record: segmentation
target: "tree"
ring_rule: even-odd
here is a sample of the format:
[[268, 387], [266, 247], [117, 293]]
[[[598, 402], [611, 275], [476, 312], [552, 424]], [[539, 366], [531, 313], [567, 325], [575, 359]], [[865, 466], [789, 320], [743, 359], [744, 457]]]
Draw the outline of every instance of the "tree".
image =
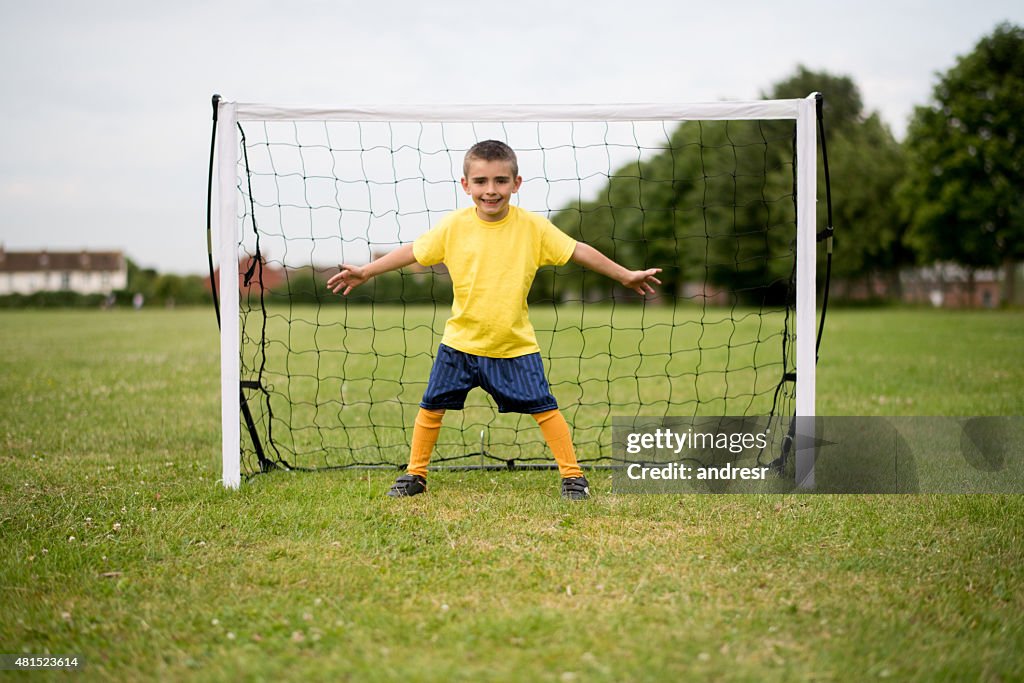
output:
[[814, 92], [823, 93], [823, 114], [830, 133], [838, 133], [845, 132], [859, 125], [864, 119], [863, 102], [859, 89], [850, 77], [831, 74], [823, 71], [814, 71], [798, 64], [795, 74], [777, 83], [766, 93], [762, 93], [763, 97], [770, 99], [780, 99], [803, 98]]
[[[777, 257], [791, 247], [791, 236], [771, 226], [792, 225], [794, 219], [792, 149], [793, 123], [778, 121], [684, 122], [671, 133], [671, 143], [664, 152], [616, 169], [596, 199], [574, 204], [555, 215], [554, 222], [574, 237], [588, 242], [616, 258], [663, 267], [661, 293], [670, 297], [680, 292], [684, 282], [706, 282], [713, 288], [723, 286], [750, 302], [787, 296], [793, 260]], [[834, 217], [837, 228], [835, 274], [852, 278], [882, 272], [898, 285], [897, 268], [913, 260], [901, 243], [906, 228], [891, 190], [904, 172], [902, 148], [876, 113], [866, 114], [858, 88], [849, 77], [813, 71], [800, 66], [793, 76], [774, 85], [765, 98], [802, 98], [815, 91], [824, 93], [824, 113], [836, 201]], [[572, 296], [611, 296], [611, 286], [593, 278], [590, 284], [582, 273], [545, 277], [542, 291]], [[820, 201], [818, 226], [825, 226], [826, 204]]]
[[205, 304], [209, 302], [210, 296], [205, 287], [203, 277], [196, 275], [159, 274], [152, 287], [153, 302], [168, 305], [188, 305]]
[[[893, 189], [904, 176], [906, 168], [905, 155], [900, 145], [876, 112], [865, 113], [860, 91], [850, 77], [812, 71], [800, 65], [793, 76], [776, 84], [766, 96], [773, 98], [802, 98], [813, 92], [823, 92], [823, 113], [834, 201], [833, 218], [836, 227], [833, 271], [837, 277], [851, 279], [881, 276], [888, 280], [890, 294], [899, 295], [898, 269], [915, 261], [914, 253], [904, 243], [908, 227]], [[818, 203], [818, 225], [826, 225], [826, 202]], [[824, 176], [819, 167], [819, 179]]]
[[933, 103], [916, 108], [906, 142], [909, 158], [908, 174], [899, 194], [910, 222], [910, 240], [927, 261], [954, 260], [970, 269], [1003, 266], [1005, 270], [1003, 300], [1013, 299], [1013, 264], [1024, 255], [1024, 201], [1020, 192], [1024, 185], [1024, 29], [1004, 22], [978, 43], [972, 52], [958, 59], [956, 65], [940, 77], [933, 91]]
[[124, 302], [130, 302], [133, 295], [137, 293], [142, 294], [147, 301], [152, 301], [154, 295], [159, 274], [154, 268], [143, 268], [130, 259], [126, 259], [127, 273], [127, 285], [125, 290], [118, 294], [118, 299]]

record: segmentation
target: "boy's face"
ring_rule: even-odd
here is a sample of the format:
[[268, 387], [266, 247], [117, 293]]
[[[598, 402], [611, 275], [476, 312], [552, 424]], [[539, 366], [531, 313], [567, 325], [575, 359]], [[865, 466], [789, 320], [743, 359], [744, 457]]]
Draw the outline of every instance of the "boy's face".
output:
[[512, 176], [512, 163], [508, 161], [489, 161], [478, 159], [470, 159], [467, 176], [461, 179], [463, 188], [473, 199], [478, 217], [482, 220], [490, 222], [498, 221], [508, 216], [510, 196], [517, 192], [522, 182], [521, 176]]

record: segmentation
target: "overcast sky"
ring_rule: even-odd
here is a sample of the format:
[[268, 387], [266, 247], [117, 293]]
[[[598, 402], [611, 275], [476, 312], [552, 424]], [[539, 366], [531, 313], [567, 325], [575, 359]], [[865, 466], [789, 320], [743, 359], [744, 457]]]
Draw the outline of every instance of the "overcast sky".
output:
[[801, 65], [853, 77], [869, 110], [877, 110], [900, 138], [914, 105], [926, 103], [937, 73], [946, 70], [1002, 20], [1024, 25], [1024, 2], [915, 2], [864, 0], [858, 3], [741, 0], [694, 3], [677, 0], [523, 0], [489, 3], [358, 0], [226, 1], [0, 0], [0, 102], [0, 241], [6, 249], [120, 249], [139, 264], [178, 273], [203, 273], [206, 268], [205, 204], [212, 93], [237, 101], [293, 104], [672, 102], [755, 98]]

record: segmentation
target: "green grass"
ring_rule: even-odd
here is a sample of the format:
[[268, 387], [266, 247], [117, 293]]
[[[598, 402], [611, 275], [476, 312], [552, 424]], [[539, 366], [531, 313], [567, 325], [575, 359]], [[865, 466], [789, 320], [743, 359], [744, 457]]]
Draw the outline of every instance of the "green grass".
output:
[[[567, 681], [742, 680], [1018, 680], [1024, 677], [1024, 503], [1019, 496], [613, 496], [607, 474], [592, 476], [596, 498], [575, 506], [559, 500], [553, 473], [437, 473], [427, 496], [396, 502], [381, 496], [393, 472], [261, 475], [233, 493], [218, 486], [219, 417], [216, 332], [211, 312], [14, 312], [0, 314], [0, 543], [0, 653], [45, 652], [85, 655], [84, 680], [510, 680]], [[818, 403], [825, 414], [902, 415], [1022, 414], [1024, 314], [890, 310], [831, 312], [819, 369]]]
[[818, 366], [818, 412], [825, 415], [1024, 415], [1024, 312], [1004, 312], [976, 311], [944, 312], [920, 309], [902, 310], [837, 310], [829, 313]]

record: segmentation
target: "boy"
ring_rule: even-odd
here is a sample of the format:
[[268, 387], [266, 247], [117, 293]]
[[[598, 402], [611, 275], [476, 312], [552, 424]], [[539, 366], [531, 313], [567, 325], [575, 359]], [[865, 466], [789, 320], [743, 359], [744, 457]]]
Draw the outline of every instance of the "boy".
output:
[[545, 265], [563, 265], [569, 260], [616, 280], [642, 296], [653, 293], [660, 269], [630, 271], [590, 247], [569, 237], [546, 219], [508, 203], [521, 184], [515, 152], [502, 142], [490, 140], [477, 143], [465, 154], [462, 186], [475, 206], [452, 212], [425, 234], [363, 267], [345, 264], [327, 282], [329, 290], [345, 295], [374, 276], [416, 263], [426, 266], [445, 262], [453, 282], [454, 301], [414, 426], [409, 467], [386, 494], [395, 498], [425, 493], [427, 468], [446, 410], [462, 410], [468, 391], [479, 385], [494, 398], [500, 411], [532, 414], [559, 466], [562, 496], [574, 500], [589, 498], [589, 485], [578, 465], [569, 430], [547, 383], [534, 330], [528, 319], [526, 299], [537, 269]]

